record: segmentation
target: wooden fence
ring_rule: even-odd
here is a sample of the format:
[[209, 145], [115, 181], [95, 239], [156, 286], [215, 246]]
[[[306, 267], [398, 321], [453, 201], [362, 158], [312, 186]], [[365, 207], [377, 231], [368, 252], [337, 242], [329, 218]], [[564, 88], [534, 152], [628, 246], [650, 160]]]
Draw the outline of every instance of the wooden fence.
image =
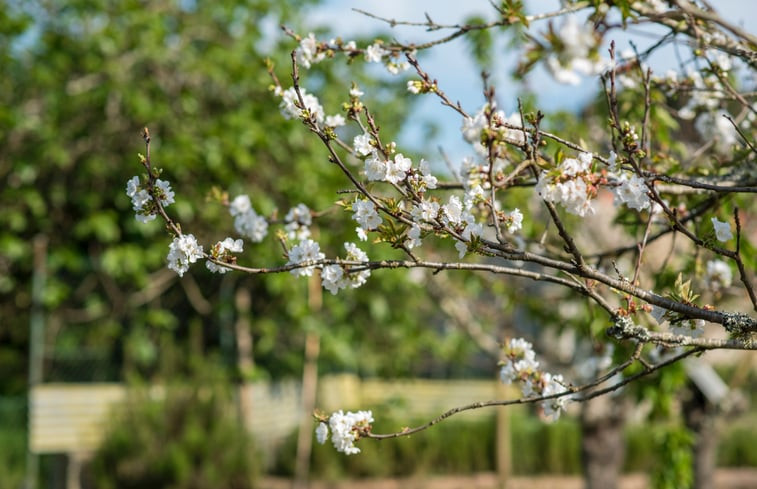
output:
[[[30, 396], [29, 445], [32, 452], [38, 454], [60, 453], [77, 454], [92, 452], [97, 447], [113, 419], [111, 412], [127, 398], [127, 388], [121, 384], [91, 384], [39, 384], [32, 389]], [[482, 380], [422, 380], [418, 379], [390, 381], [376, 379], [362, 380], [352, 374], [325, 376], [319, 380], [317, 407], [327, 412], [339, 409], [372, 409], [376, 412], [395, 414], [404, 419], [435, 416], [447, 409], [476, 401], [490, 400], [504, 395], [497, 382]], [[249, 406], [248, 428], [264, 451], [270, 452], [288, 435], [297, 428], [301, 413], [301, 385], [293, 381], [254, 383], [245, 391], [249, 397], [244, 405]], [[494, 410], [483, 409], [462, 413], [461, 418], [472, 418], [495, 415]]]

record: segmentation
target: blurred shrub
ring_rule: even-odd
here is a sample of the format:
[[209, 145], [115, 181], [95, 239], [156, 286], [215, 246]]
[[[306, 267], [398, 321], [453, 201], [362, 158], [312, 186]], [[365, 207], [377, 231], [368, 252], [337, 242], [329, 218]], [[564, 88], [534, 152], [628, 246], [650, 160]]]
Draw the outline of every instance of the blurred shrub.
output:
[[120, 412], [101, 446], [94, 456], [86, 478], [91, 485], [99, 489], [158, 489], [162, 488], [181, 489], [247, 489], [252, 487], [258, 467], [253, 445], [241, 426], [228, 384], [221, 382], [198, 382], [166, 387], [161, 395], [155, 395], [155, 389], [136, 388]]
[[577, 474], [581, 472], [580, 448], [580, 427], [578, 421], [572, 418], [564, 417], [557, 422], [550, 424], [545, 423], [534, 416], [527, 415], [521, 412], [512, 416], [511, 421], [511, 437], [512, 465], [514, 474], [518, 475], [535, 474]]
[[27, 403], [25, 397], [0, 397], [0, 489], [15, 489], [21, 487], [25, 474], [26, 438], [26, 423]]
[[[450, 420], [439, 426], [412, 436], [384, 442], [364, 439], [357, 444], [362, 453], [358, 456], [346, 456], [336, 453], [329, 440], [324, 446], [314, 444], [311, 465], [311, 477], [330, 480], [348, 477], [383, 477], [425, 474], [462, 474], [496, 470], [496, 422], [494, 416], [480, 420]], [[546, 424], [534, 417], [518, 410], [511, 412], [512, 466], [515, 474], [563, 473], [580, 473], [580, 431], [576, 420], [565, 419], [553, 424]], [[291, 476], [294, 471], [294, 455], [296, 451], [296, 433], [292, 433], [278, 453], [274, 470], [276, 475]], [[384, 418], [374, 424], [375, 433], [395, 431], [408, 424], [406, 419], [393, 420]], [[425, 421], [417, 420], [411, 426]]]
[[[757, 433], [754, 429], [757, 418], [757, 413], [753, 412], [736, 420], [729, 420], [727, 427], [721, 432], [718, 447], [718, 459], [717, 463], [719, 467], [757, 467], [757, 453], [753, 448], [757, 443]], [[666, 427], [658, 424], [632, 425], [626, 429], [626, 459], [624, 467], [624, 472], [647, 472], [656, 464], [659, 454], [650, 448], [650, 440], [659, 438]]]
[[757, 412], [754, 411], [734, 422], [729, 422], [727, 428], [722, 432], [718, 448], [718, 465], [722, 467], [757, 467], [757, 452], [754, 448], [757, 444], [757, 430], [754, 429], [757, 424]]
[[[493, 416], [487, 419], [472, 421], [450, 420], [441, 425], [416, 435], [387, 442], [364, 440], [357, 443], [362, 453], [357, 456], [346, 456], [336, 453], [329, 440], [324, 446], [314, 444], [311, 471], [313, 478], [331, 480], [350, 477], [385, 477], [427, 474], [462, 474], [496, 470], [496, 422]], [[523, 410], [514, 409], [511, 414], [512, 470], [515, 475], [560, 474], [581, 474], [580, 445], [580, 427], [577, 420], [565, 417], [555, 424], [546, 424]], [[648, 472], [654, 468], [666, 441], [671, 444], [669, 427], [658, 424], [631, 425], [626, 431], [626, 460], [623, 472]], [[748, 416], [723, 432], [719, 447], [718, 466], [757, 466], [757, 454], [751, 448], [757, 444], [757, 432], [750, 428], [754, 423], [753, 417]], [[292, 476], [294, 472], [294, 455], [296, 451], [296, 433], [292, 433], [279, 450], [273, 471], [276, 475]], [[374, 432], [389, 432], [407, 424], [405, 419], [379, 419], [374, 425]], [[657, 450], [651, 449], [652, 439], [661, 443]], [[417, 420], [412, 426], [427, 420]]]

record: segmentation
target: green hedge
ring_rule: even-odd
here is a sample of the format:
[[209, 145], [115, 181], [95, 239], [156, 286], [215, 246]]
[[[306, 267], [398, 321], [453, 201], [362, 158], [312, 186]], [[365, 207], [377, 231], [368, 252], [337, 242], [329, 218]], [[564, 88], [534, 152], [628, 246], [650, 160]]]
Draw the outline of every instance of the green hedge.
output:
[[[357, 444], [362, 453], [356, 456], [347, 456], [337, 453], [329, 442], [322, 446], [315, 443], [311, 463], [311, 473], [314, 478], [331, 480], [347, 477], [376, 477], [405, 476], [417, 474], [462, 474], [495, 470], [496, 458], [496, 420], [492, 417], [481, 420], [471, 421], [451, 420], [416, 435], [383, 441], [363, 440]], [[512, 450], [512, 466], [515, 474], [552, 473], [580, 473], [579, 427], [575, 420], [565, 419], [553, 424], [546, 424], [518, 409], [511, 412]], [[292, 476], [294, 471], [294, 455], [296, 451], [296, 433], [292, 433], [278, 452], [273, 470], [275, 475]], [[374, 432], [395, 431], [406, 425], [421, 424], [419, 420], [415, 423], [384, 418], [374, 424]]]
[[[316, 479], [335, 480], [350, 477], [383, 477], [434, 474], [462, 474], [496, 470], [495, 419], [491, 417], [482, 420], [472, 421], [450, 420], [428, 430], [409, 437], [383, 441], [361, 440], [358, 444], [362, 454], [347, 456], [336, 452], [329, 441], [323, 446], [314, 443], [311, 465], [311, 476]], [[515, 475], [562, 474], [581, 474], [580, 445], [580, 426], [577, 419], [564, 418], [553, 424], [546, 424], [525, 410], [513, 409], [511, 413], [512, 469]], [[755, 423], [754, 417], [746, 417], [723, 432], [719, 448], [719, 466], [757, 466], [757, 454], [750, 448], [757, 444], [757, 433], [751, 428]], [[628, 427], [626, 431], [627, 450], [624, 472], [650, 472], [658, 459], [653, 442], [667, 430], [664, 425], [647, 424]], [[275, 475], [293, 476], [297, 434], [293, 432], [279, 450], [272, 470]], [[405, 420], [379, 419], [374, 425], [374, 432], [396, 431], [402, 426], [419, 424], [423, 422], [409, 423]]]
[[25, 397], [1, 397], [0, 403], [0, 489], [17, 489], [21, 486], [25, 476], [27, 402]]
[[151, 397], [148, 390], [134, 389], [124, 408], [116, 413], [117, 421], [95, 454], [87, 473], [88, 486], [100, 489], [218, 489], [252, 489], [257, 474], [259, 459], [250, 438], [243, 429], [236, 413], [236, 407], [227, 385], [220, 382], [216, 384], [181, 384], [166, 386], [164, 399], [157, 400]]

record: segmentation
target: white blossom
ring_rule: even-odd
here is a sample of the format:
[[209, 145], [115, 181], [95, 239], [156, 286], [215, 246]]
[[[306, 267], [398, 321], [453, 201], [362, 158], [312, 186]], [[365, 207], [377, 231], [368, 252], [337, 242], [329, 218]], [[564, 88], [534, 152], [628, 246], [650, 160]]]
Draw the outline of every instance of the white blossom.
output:
[[399, 62], [394, 61], [390, 61], [386, 63], [387, 71], [393, 75], [397, 75], [401, 72], [407, 71], [410, 67], [409, 63], [405, 61]]
[[189, 268], [190, 264], [195, 262], [203, 257], [203, 250], [202, 246], [198, 244], [196, 238], [191, 234], [185, 234], [174, 238], [169, 247], [169, 252], [167, 256], [168, 268], [173, 270], [181, 277]]
[[438, 183], [438, 179], [430, 172], [430, 165], [426, 160], [422, 159], [419, 164], [419, 169], [423, 177], [422, 180], [423, 183], [427, 189], [435, 189]]
[[222, 242], [217, 243], [223, 251], [233, 252], [238, 253], [243, 251], [243, 243], [241, 239], [237, 239], [235, 240], [230, 237], [226, 237]]
[[371, 411], [359, 411], [355, 413], [351, 412], [344, 413], [341, 409], [331, 415], [329, 419], [329, 425], [332, 435], [331, 434], [332, 442], [337, 451], [344, 453], [348, 455], [360, 453], [360, 449], [353, 444], [358, 440], [360, 431], [365, 429], [369, 429], [371, 424], [374, 420]]
[[[294, 87], [290, 88], [281, 92], [282, 100], [279, 106], [284, 117], [288, 119], [302, 119], [302, 109], [298, 107], [300, 103]], [[304, 88], [299, 88], [305, 107], [319, 124], [322, 123], [325, 116], [324, 110], [319, 101], [314, 95], [308, 93]]]
[[243, 194], [234, 198], [229, 206], [229, 212], [234, 218], [234, 226], [237, 233], [248, 238], [253, 242], [259, 242], [263, 240], [267, 234], [268, 226], [267, 220], [263, 217], [257, 214], [251, 204], [249, 196]]
[[373, 151], [371, 155], [365, 160], [364, 167], [365, 176], [370, 181], [386, 181], [389, 170], [390, 162], [384, 161], [380, 156], [377, 151]]
[[[241, 239], [235, 239], [228, 237], [221, 241], [218, 242], [211, 248], [210, 255], [217, 260], [224, 261], [231, 259], [231, 253], [238, 253], [243, 251], [243, 243]], [[208, 260], [206, 262], [206, 266], [211, 272], [218, 273], [225, 273], [231, 269]]]
[[422, 245], [421, 234], [421, 229], [418, 225], [414, 223], [408, 231], [407, 236], [405, 243], [408, 249], [411, 249], [419, 247]]
[[641, 211], [650, 207], [651, 201], [648, 195], [648, 189], [644, 179], [634, 174], [629, 177], [626, 173], [619, 178], [619, 185], [613, 188], [613, 192], [615, 196], [615, 205], [625, 203], [629, 208]]
[[484, 190], [479, 183], [465, 190], [464, 197], [464, 202], [465, 208], [469, 210], [475, 205], [486, 200], [486, 195]]
[[[289, 251], [289, 260], [287, 265], [295, 265], [310, 264], [324, 259], [325, 255], [320, 250], [320, 245], [311, 239], [306, 239], [294, 246]], [[314, 269], [313, 265], [304, 267], [296, 268], [289, 272], [296, 276], [311, 276]]]
[[[567, 395], [545, 400], [541, 404], [545, 418], [549, 421], [556, 421], [565, 409], [568, 400]], [[542, 380], [544, 386], [541, 393], [542, 397], [556, 394], [566, 391], [563, 378], [560, 374], [554, 376], [549, 373], [543, 373]]]
[[385, 179], [391, 183], [398, 184], [404, 180], [412, 167], [412, 162], [409, 158], [405, 157], [401, 153], [395, 154], [394, 160], [387, 163], [387, 167]]
[[330, 292], [335, 295], [340, 289], [344, 287], [344, 281], [343, 283], [344, 269], [339, 265], [333, 264], [335, 265], [329, 265], [324, 267], [321, 273], [322, 286]]
[[503, 124], [507, 124], [518, 127], [522, 127], [520, 115], [516, 111], [509, 116], [505, 116], [505, 113], [501, 111], [497, 111], [495, 114], [494, 120], [504, 139], [513, 144], [520, 145], [525, 144], [525, 135], [522, 130], [509, 128]]
[[576, 176], [580, 174], [591, 172], [591, 166], [593, 159], [593, 154], [586, 152], [580, 152], [576, 159], [569, 158], [563, 161], [561, 166], [564, 174], [571, 176]]
[[[349, 273], [345, 275], [344, 280], [346, 284], [353, 288], [359, 287], [365, 283], [371, 274], [371, 270], [367, 269], [366, 270], [354, 271], [349, 271]], [[343, 244], [347, 252], [346, 261], [367, 262], [369, 261], [367, 254], [353, 243], [348, 242]]]
[[720, 242], [725, 242], [733, 238], [731, 230], [730, 223], [726, 222], [719, 221], [716, 217], [712, 217], [711, 220], [713, 227], [715, 231], [716, 237]]
[[305, 69], [309, 69], [311, 65], [322, 61], [325, 57], [325, 51], [318, 52], [318, 43], [313, 33], [309, 33], [309, 35], [300, 41], [300, 48], [297, 53], [298, 61]]
[[131, 198], [138, 192], [140, 185], [140, 180], [138, 176], [135, 176], [127, 181], [126, 192], [127, 196]]
[[419, 94], [423, 85], [423, 82], [418, 80], [409, 80], [407, 83], [407, 90], [411, 93], [415, 94]]
[[302, 240], [307, 239], [310, 235], [309, 227], [312, 223], [312, 218], [310, 209], [305, 204], [301, 203], [289, 210], [285, 217], [285, 228], [288, 238], [292, 240]]
[[[133, 211], [135, 212], [135, 218], [140, 222], [145, 223], [154, 220], [157, 216], [158, 210], [147, 188], [141, 185], [139, 177], [133, 176], [127, 183], [126, 192], [127, 196], [131, 198]], [[154, 190], [159, 199], [161, 206], [165, 207], [173, 203], [175, 194], [172, 190], [169, 182], [157, 178], [154, 184]]]
[[458, 252], [459, 259], [461, 259], [467, 254], [468, 248], [468, 244], [467, 242], [458, 240], [455, 244], [455, 247]]
[[364, 95], [364, 92], [359, 89], [355, 84], [349, 91], [349, 95], [352, 97], [358, 98]]
[[732, 283], [732, 273], [731, 269], [725, 261], [719, 260], [711, 260], [707, 262], [705, 280], [707, 284], [713, 291], [717, 292], [724, 288], [728, 288]]
[[268, 223], [265, 217], [258, 215], [254, 210], [250, 210], [249, 212], [237, 215], [234, 220], [234, 225], [235, 229], [239, 234], [248, 238], [253, 242], [260, 242], [266, 237], [268, 229]]
[[417, 221], [424, 221], [431, 222], [435, 220], [439, 213], [440, 206], [436, 201], [423, 200], [414, 205], [410, 212], [412, 217]]
[[174, 203], [174, 193], [172, 190], [169, 182], [157, 179], [154, 185], [157, 187], [161, 205], [164, 207], [173, 203]]
[[484, 114], [486, 106], [477, 112], [474, 117], [467, 117], [463, 119], [463, 124], [461, 129], [464, 139], [470, 144], [480, 143], [481, 136], [481, 132], [487, 125], [487, 119], [485, 113]]
[[377, 42], [365, 48], [364, 57], [367, 62], [381, 62], [383, 57], [389, 54], [389, 51], [383, 48], [381, 44]]
[[501, 382], [508, 384], [519, 379], [521, 375], [528, 375], [538, 370], [539, 364], [535, 359], [535, 353], [531, 343], [521, 338], [512, 338], [504, 347], [503, 352], [505, 356], [505, 360], [501, 363], [500, 378]]
[[370, 200], [364, 199], [353, 202], [352, 209], [354, 213], [352, 217], [360, 226], [364, 231], [372, 230], [379, 226], [383, 220], [378, 213], [374, 204]]
[[362, 156], [365, 156], [375, 152], [375, 148], [371, 143], [372, 139], [371, 135], [367, 133], [364, 133], [354, 137], [353, 141], [353, 145], [355, 152]]
[[[490, 109], [488, 104], [482, 107], [473, 117], [466, 117], [463, 121], [461, 131], [465, 140], [472, 144], [476, 153], [483, 157], [488, 157], [488, 151], [481, 143], [481, 136], [482, 132], [489, 124], [486, 113]], [[525, 141], [524, 131], [507, 127], [507, 125], [521, 127], [520, 114], [514, 113], [508, 117], [502, 110], [495, 110], [491, 117], [491, 128], [499, 133], [499, 137], [504, 140], [513, 144], [522, 145]]]
[[344, 117], [340, 113], [335, 115], [326, 116], [325, 121], [325, 125], [329, 127], [340, 127], [345, 125], [346, 121]]
[[738, 139], [738, 134], [736, 128], [725, 116], [729, 114], [725, 112], [705, 112], [698, 116], [694, 125], [697, 131], [704, 140], [710, 140], [714, 141], [716, 151], [721, 155], [730, 155], [733, 145], [737, 143]]
[[320, 422], [315, 432], [316, 436], [316, 439], [319, 444], [323, 444], [328, 440], [329, 432], [328, 426], [325, 422]]
[[550, 177], [547, 172], [543, 171], [534, 189], [544, 200], [562, 205], [569, 213], [583, 217], [588, 213], [593, 214], [594, 210], [591, 204], [589, 190], [585, 182], [581, 177], [560, 182]]
[[458, 196], [452, 195], [449, 199], [448, 203], [442, 206], [443, 213], [442, 220], [445, 224], [449, 224], [456, 225], [462, 223], [463, 205]]
[[562, 50], [558, 53], [550, 54], [545, 61], [548, 70], [558, 82], [566, 84], [578, 84], [581, 80], [579, 74], [586, 75], [595, 75], [601, 72], [606, 64], [595, 57], [592, 53], [597, 43], [594, 33], [594, 28], [591, 22], [579, 23], [575, 15], [564, 16], [564, 22], [556, 33], [562, 45]]
[[614, 151], [610, 151], [609, 156], [607, 159], [608, 161], [608, 170], [613, 173], [617, 171], [618, 171], [618, 164], [617, 160], [618, 156], [617, 155]]
[[[370, 275], [370, 270], [351, 271], [351, 266], [334, 265], [324, 266], [321, 274], [322, 286], [335, 295], [339, 290], [349, 287], [356, 288], [364, 284]], [[343, 243], [347, 254], [344, 261], [357, 262], [369, 262], [367, 254], [353, 243]]]
[[519, 209], [515, 208], [514, 210], [510, 212], [505, 214], [504, 220], [507, 227], [507, 232], [512, 234], [522, 229], [523, 215]]
[[249, 212], [252, 208], [250, 199], [248, 195], [237, 195], [232, 201], [229, 206], [229, 211], [231, 216], [235, 216]]

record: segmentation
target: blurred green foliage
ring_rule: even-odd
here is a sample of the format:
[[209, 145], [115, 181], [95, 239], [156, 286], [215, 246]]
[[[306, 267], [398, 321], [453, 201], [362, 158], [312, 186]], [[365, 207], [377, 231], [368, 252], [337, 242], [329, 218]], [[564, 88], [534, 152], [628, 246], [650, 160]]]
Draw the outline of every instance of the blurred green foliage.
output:
[[754, 448], [757, 441], [754, 427], [757, 426], [757, 413], [751, 411], [748, 415], [729, 422], [722, 432], [718, 449], [718, 466], [743, 467], [757, 467], [757, 452]]
[[[314, 444], [311, 466], [313, 478], [332, 480], [353, 477], [396, 477], [431, 474], [464, 474], [496, 470], [496, 421], [493, 416], [473, 421], [456, 419], [449, 420], [439, 429], [431, 429], [415, 435], [393, 441], [362, 440], [357, 445], [361, 450], [360, 456], [346, 456], [335, 453], [330, 441], [323, 445]], [[554, 424], [547, 424], [523, 409], [510, 408], [511, 458], [513, 475], [581, 474], [580, 446], [581, 436], [579, 422], [574, 418], [564, 417]], [[683, 432], [680, 437], [671, 437], [671, 427], [659, 422], [640, 425], [630, 425], [625, 429], [626, 448], [625, 473], [653, 472], [660, 487], [665, 487], [665, 480], [681, 481], [689, 469], [682, 465], [691, 451], [679, 445], [675, 454], [667, 453], [674, 443], [686, 443], [687, 435]], [[723, 433], [718, 448], [720, 467], [741, 467], [757, 465], [750, 447], [757, 441], [755, 431], [747, 429], [753, 416], [743, 419]], [[290, 477], [294, 471], [294, 455], [296, 448], [296, 433], [292, 433], [279, 451], [273, 473]], [[420, 424], [426, 419], [409, 424], [405, 418], [376, 420], [377, 432], [396, 430], [400, 426]], [[671, 462], [670, 457], [680, 459]]]
[[[362, 450], [360, 456], [335, 455], [330, 440], [324, 446], [314, 444], [311, 465], [313, 477], [332, 480], [347, 477], [376, 477], [407, 476], [421, 474], [463, 474], [496, 470], [496, 422], [494, 416], [476, 420], [449, 420], [439, 429], [430, 429], [412, 436], [389, 441], [363, 440], [356, 445]], [[514, 474], [576, 474], [580, 472], [580, 429], [575, 419], [564, 418], [553, 424], [547, 424], [522, 410], [511, 408], [512, 465]], [[280, 475], [293, 475], [294, 455], [296, 448], [296, 433], [293, 433], [279, 451], [274, 472]], [[402, 426], [419, 424], [427, 420], [417, 420], [413, 424], [401, 416], [395, 419], [378, 419], [374, 426], [374, 432], [396, 431]]]
[[225, 375], [211, 364], [203, 364], [195, 375], [182, 381], [177, 380], [158, 391], [146, 385], [135, 385], [130, 391], [129, 397], [116, 413], [103, 442], [91, 461], [87, 475], [92, 487], [107, 489], [167, 488], [208, 489], [220, 488], [243, 489], [254, 487], [254, 479], [260, 469], [252, 441], [240, 427], [232, 387]]
[[693, 473], [692, 466], [694, 437], [691, 432], [682, 426], [670, 425], [656, 432], [652, 440], [654, 450], [657, 455], [657, 461], [654, 465], [651, 474], [651, 486], [656, 489], [686, 489], [692, 487], [693, 481]]
[[[220, 351], [231, 366], [234, 362], [234, 291], [241, 286], [251, 291], [255, 364], [260, 376], [294, 375], [301, 371], [304, 329], [319, 330], [324, 338], [321, 360], [324, 370], [350, 370], [368, 374], [409, 375], [437, 360], [439, 333], [416, 319], [426, 309], [418, 287], [396, 273], [376, 273], [366, 291], [344, 292], [337, 298], [325, 295], [323, 312], [312, 314], [307, 305], [307, 284], [286, 274], [278, 276], [211, 275], [200, 263], [181, 280], [164, 266], [169, 238], [158, 221], [143, 225], [135, 220], [125, 190], [126, 179], [141, 172], [136, 152], [144, 151], [139, 133], [144, 125], [151, 129], [153, 159], [177, 193], [177, 203], [168, 210], [205, 244], [233, 235], [231, 219], [224, 206], [208, 198], [214, 185], [234, 196], [247, 192], [259, 212], [281, 216], [300, 201], [316, 211], [329, 211], [317, 223], [330, 231], [316, 236], [330, 256], [343, 253], [342, 242], [354, 239], [354, 225], [335, 226], [350, 219], [332, 205], [346, 185], [336, 166], [328, 163], [326, 149], [296, 121], [286, 121], [279, 112], [264, 59], [285, 60], [296, 42], [276, 33], [279, 22], [299, 29], [298, 17], [309, 2], [220, 0], [215, 2], [82, 0], [58, 2], [0, 0], [0, 137], [5, 148], [0, 156], [0, 326], [0, 393], [20, 393], [25, 389], [32, 266], [32, 240], [39, 234], [48, 238], [48, 277], [43, 299], [47, 320], [45, 380], [119, 380], [125, 370], [158, 377], [186, 370], [184, 356], [165, 353], [187, 347], [192, 326], [197, 329], [195, 340], [205, 352]], [[353, 79], [366, 91], [365, 103], [382, 116], [382, 129], [387, 137], [396, 132], [409, 106], [396, 95], [406, 90], [398, 79], [373, 79], [336, 63], [319, 65], [302, 75], [305, 87], [316, 87], [328, 113], [338, 113]], [[263, 265], [283, 263], [282, 251], [272, 236], [262, 244], [248, 244], [240, 263]], [[397, 257], [392, 249], [367, 247], [371, 257]], [[283, 84], [291, 83], [286, 61], [274, 69]], [[418, 300], [412, 314], [396, 305]], [[471, 349], [457, 349], [451, 351], [465, 357]]]
[[15, 489], [21, 487], [25, 474], [24, 470], [27, 441], [25, 426], [26, 425], [27, 401], [25, 397], [0, 397], [0, 475], [0, 489]]

